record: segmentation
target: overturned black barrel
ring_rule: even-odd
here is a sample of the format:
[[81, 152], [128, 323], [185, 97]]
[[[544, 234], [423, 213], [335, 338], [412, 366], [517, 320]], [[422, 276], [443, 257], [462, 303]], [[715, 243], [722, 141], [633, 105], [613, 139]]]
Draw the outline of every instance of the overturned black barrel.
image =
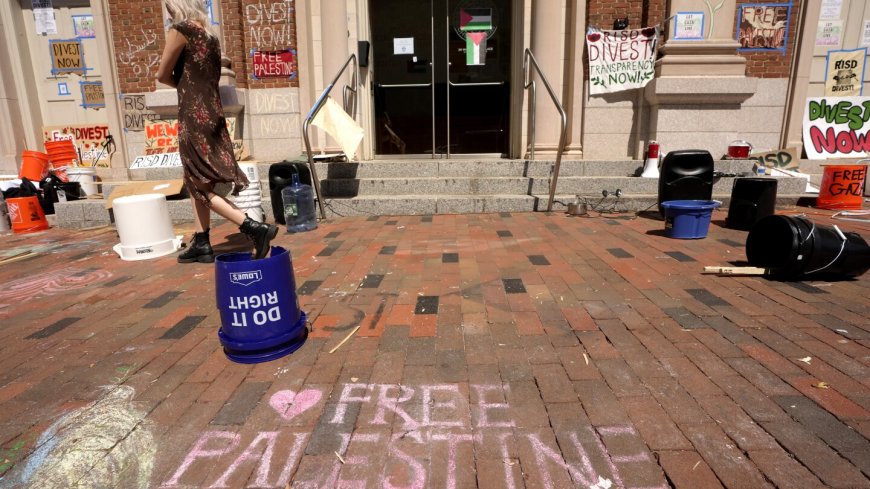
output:
[[759, 220], [752, 228], [747, 238], [746, 253], [750, 265], [771, 270], [772, 274], [790, 278], [817, 273], [831, 276], [854, 277], [860, 276], [870, 268], [870, 247], [860, 235], [850, 232], [842, 232], [835, 228], [818, 226], [813, 222], [804, 218], [779, 215], [772, 215]]
[[734, 180], [726, 223], [727, 228], [749, 231], [757, 221], [774, 213], [777, 193], [777, 178], [738, 178]]

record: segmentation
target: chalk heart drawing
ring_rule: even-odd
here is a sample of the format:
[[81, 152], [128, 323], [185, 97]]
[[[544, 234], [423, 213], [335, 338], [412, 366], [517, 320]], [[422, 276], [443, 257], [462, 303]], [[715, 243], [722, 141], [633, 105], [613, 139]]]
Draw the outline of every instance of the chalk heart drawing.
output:
[[284, 390], [274, 393], [270, 399], [270, 406], [285, 420], [291, 420], [315, 405], [320, 401], [322, 394], [319, 390], [313, 389], [306, 389], [297, 394], [290, 390]]

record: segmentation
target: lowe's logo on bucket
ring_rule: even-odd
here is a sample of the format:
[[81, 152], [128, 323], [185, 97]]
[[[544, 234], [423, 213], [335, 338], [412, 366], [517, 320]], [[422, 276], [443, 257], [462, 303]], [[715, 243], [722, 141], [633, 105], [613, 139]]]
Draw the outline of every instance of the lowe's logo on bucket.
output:
[[254, 270], [256, 271], [238, 272], [234, 272], [230, 273], [230, 281], [233, 283], [244, 286], [248, 286], [254, 283], [258, 282], [262, 280], [262, 274], [260, 270]]

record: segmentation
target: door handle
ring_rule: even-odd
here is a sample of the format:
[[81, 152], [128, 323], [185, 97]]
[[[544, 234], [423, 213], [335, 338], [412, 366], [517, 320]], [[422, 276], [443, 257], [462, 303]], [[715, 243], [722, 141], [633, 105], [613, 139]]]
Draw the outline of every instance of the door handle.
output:
[[378, 87], [383, 88], [400, 88], [423, 87], [431, 87], [433, 83], [423, 83], [419, 84], [377, 84]]
[[505, 83], [504, 81], [496, 82], [489, 82], [467, 83], [455, 83], [451, 81], [448, 83], [452, 86], [491, 86], [504, 85]]

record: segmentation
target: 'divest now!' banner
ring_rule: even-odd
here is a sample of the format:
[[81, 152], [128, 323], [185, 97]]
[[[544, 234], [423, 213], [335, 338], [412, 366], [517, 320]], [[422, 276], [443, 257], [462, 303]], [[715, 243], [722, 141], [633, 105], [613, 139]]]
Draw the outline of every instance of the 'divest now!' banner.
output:
[[640, 29], [631, 29], [615, 31], [598, 29], [590, 27], [587, 31], [586, 39], [589, 63], [590, 95], [609, 93], [644, 87], [654, 76], [654, 67], [659, 37], [659, 30], [657, 26]]
[[808, 101], [803, 123], [803, 140], [806, 153], [809, 159], [846, 158], [864, 157], [870, 155], [870, 97], [810, 97]]

